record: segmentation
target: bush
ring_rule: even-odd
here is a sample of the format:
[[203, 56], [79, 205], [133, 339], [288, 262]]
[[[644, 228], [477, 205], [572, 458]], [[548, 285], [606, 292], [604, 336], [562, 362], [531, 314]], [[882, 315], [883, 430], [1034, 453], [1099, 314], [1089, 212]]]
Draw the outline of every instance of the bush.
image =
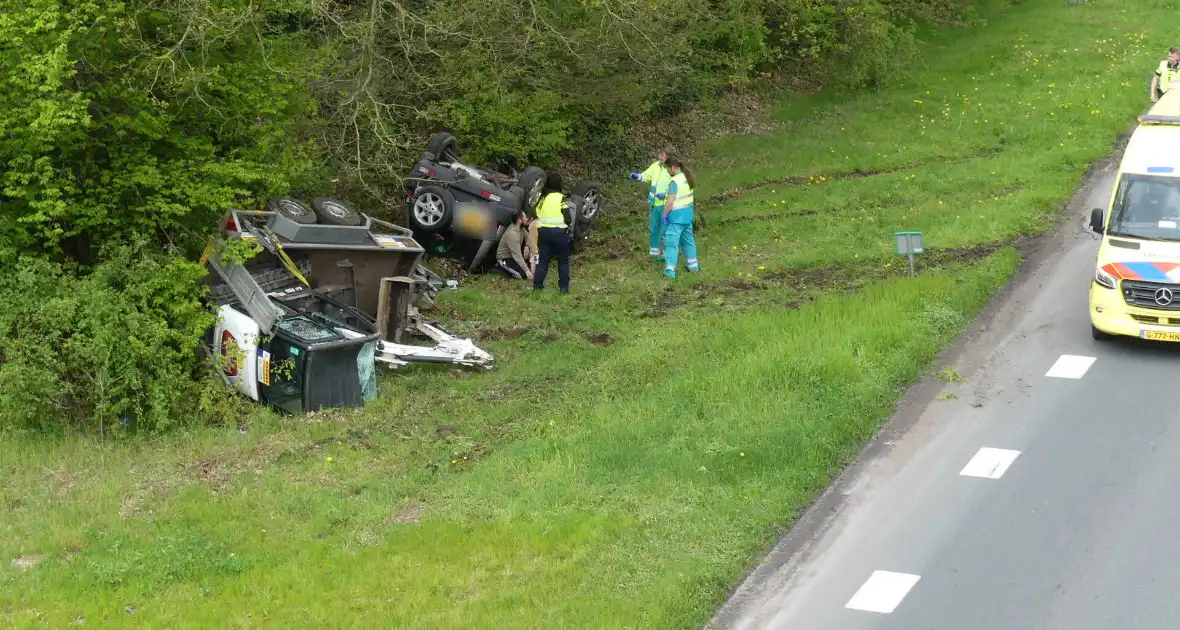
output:
[[299, 74], [274, 70], [306, 55], [301, 39], [274, 32], [267, 21], [284, 15], [279, 8], [246, 6], [234, 9], [176, 0], [117, 3], [61, 3], [54, 0], [30, 0], [0, 14], [0, 130], [0, 238], [0, 246], [34, 250], [56, 259], [72, 259], [89, 265], [104, 245], [140, 236], [174, 244], [191, 254], [198, 253], [214, 220], [232, 205], [255, 206], [265, 194], [284, 193], [313, 167], [307, 143], [299, 140], [299, 128], [310, 122], [315, 106]]
[[150, 252], [144, 246], [112, 248], [105, 253], [104, 262], [82, 275], [40, 258], [0, 253], [0, 266], [7, 270], [0, 278], [0, 429], [59, 430], [67, 423], [95, 431], [114, 429], [163, 429], [185, 419], [211, 419], [224, 408], [229, 389], [213, 381], [195, 351], [205, 330], [215, 322], [212, 315], [201, 305], [199, 291], [203, 268], [174, 256]]

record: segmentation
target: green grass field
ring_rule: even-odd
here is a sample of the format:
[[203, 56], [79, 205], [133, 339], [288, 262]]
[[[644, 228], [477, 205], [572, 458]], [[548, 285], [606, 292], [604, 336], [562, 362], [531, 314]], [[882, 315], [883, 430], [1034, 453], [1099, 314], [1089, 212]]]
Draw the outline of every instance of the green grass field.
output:
[[[899, 399], [1020, 263], [1015, 239], [1053, 227], [1088, 164], [1108, 153], [1146, 101], [1146, 80], [1177, 32], [1164, 1], [1030, 0], [987, 12], [985, 24], [930, 35], [925, 66], [884, 91], [783, 100], [771, 113], [776, 132], [711, 142], [692, 161], [709, 226], [698, 233], [704, 272], [667, 283], [647, 257], [642, 191], [631, 189], [587, 250], [575, 259], [573, 296], [530, 295], [523, 285], [483, 277], [443, 296], [436, 315], [496, 354], [498, 366], [486, 374], [416, 367], [383, 378], [381, 399], [362, 412], [289, 419], [261, 413], [238, 429], [208, 429], [101, 445], [88, 438], [8, 438], [0, 448], [0, 627], [64, 627], [77, 620], [96, 627], [207, 628], [675, 628], [700, 626], [777, 537], [873, 435]], [[897, 230], [922, 230], [931, 249], [914, 280], [891, 248]]]

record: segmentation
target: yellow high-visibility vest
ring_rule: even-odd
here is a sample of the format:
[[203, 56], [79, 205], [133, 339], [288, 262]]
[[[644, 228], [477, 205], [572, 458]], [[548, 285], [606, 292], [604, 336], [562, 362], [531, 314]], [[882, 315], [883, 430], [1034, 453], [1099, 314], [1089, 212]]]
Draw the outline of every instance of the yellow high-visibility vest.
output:
[[1162, 60], [1160, 64], [1158, 71], [1160, 77], [1159, 84], [1161, 91], [1168, 91], [1175, 88], [1180, 87], [1180, 70], [1172, 69], [1168, 60]]
[[693, 190], [690, 186], [685, 175], [681, 171], [670, 179], [675, 182], [677, 186], [672, 211], [685, 209], [694, 206], [694, 195]]
[[658, 195], [667, 193], [668, 185], [671, 180], [671, 176], [664, 164], [656, 160], [642, 175], [645, 181], [650, 182], [649, 195], [649, 205], [659, 205]]
[[562, 213], [563, 203], [563, 195], [559, 192], [547, 194], [538, 205], [537, 210], [537, 216], [542, 228], [568, 228]]

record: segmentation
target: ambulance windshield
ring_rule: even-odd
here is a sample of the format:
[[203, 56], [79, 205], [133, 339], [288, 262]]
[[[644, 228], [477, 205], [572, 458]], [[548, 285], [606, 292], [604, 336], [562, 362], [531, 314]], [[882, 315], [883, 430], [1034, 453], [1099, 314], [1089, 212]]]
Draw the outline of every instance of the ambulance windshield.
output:
[[1180, 178], [1130, 174], [1124, 176], [1120, 184], [1109, 222], [1107, 235], [1150, 240], [1180, 241]]

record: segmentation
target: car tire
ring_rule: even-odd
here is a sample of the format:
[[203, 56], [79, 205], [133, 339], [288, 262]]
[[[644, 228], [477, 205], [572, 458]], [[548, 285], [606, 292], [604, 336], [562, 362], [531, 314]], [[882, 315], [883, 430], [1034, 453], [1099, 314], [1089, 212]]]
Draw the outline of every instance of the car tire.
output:
[[330, 225], [345, 226], [361, 226], [364, 218], [355, 210], [339, 199], [321, 197], [313, 199], [312, 208], [321, 223]]
[[468, 268], [468, 273], [477, 273], [488, 261], [488, 257], [493, 254], [494, 250], [498, 245], [500, 239], [508, 226], [500, 226], [494, 239], [484, 240], [472, 258]]
[[1102, 331], [1092, 324], [1092, 338], [1097, 341], [1109, 341], [1114, 339], [1116, 336]]
[[301, 224], [317, 224], [317, 217], [314, 211], [309, 208], [301, 201], [295, 198], [287, 196], [271, 197], [267, 204], [267, 209], [295, 222]]
[[434, 135], [428, 143], [427, 151], [435, 155], [440, 162], [454, 162], [458, 161], [461, 154], [458, 148], [458, 144], [456, 138], [450, 133], [442, 132]]
[[433, 186], [418, 186], [409, 205], [408, 214], [408, 222], [413, 230], [429, 233], [436, 233], [450, 227], [454, 212], [455, 200], [452, 194], [444, 188]]
[[531, 166], [525, 168], [518, 179], [517, 184], [523, 192], [521, 209], [527, 211], [530, 215], [534, 215], [547, 179], [547, 174], [543, 169]]
[[599, 184], [591, 182], [584, 182], [577, 185], [574, 189], [571, 196], [576, 196], [581, 197], [584, 201], [582, 205], [582, 221], [591, 222], [595, 221], [603, 209], [604, 199], [601, 186]]

